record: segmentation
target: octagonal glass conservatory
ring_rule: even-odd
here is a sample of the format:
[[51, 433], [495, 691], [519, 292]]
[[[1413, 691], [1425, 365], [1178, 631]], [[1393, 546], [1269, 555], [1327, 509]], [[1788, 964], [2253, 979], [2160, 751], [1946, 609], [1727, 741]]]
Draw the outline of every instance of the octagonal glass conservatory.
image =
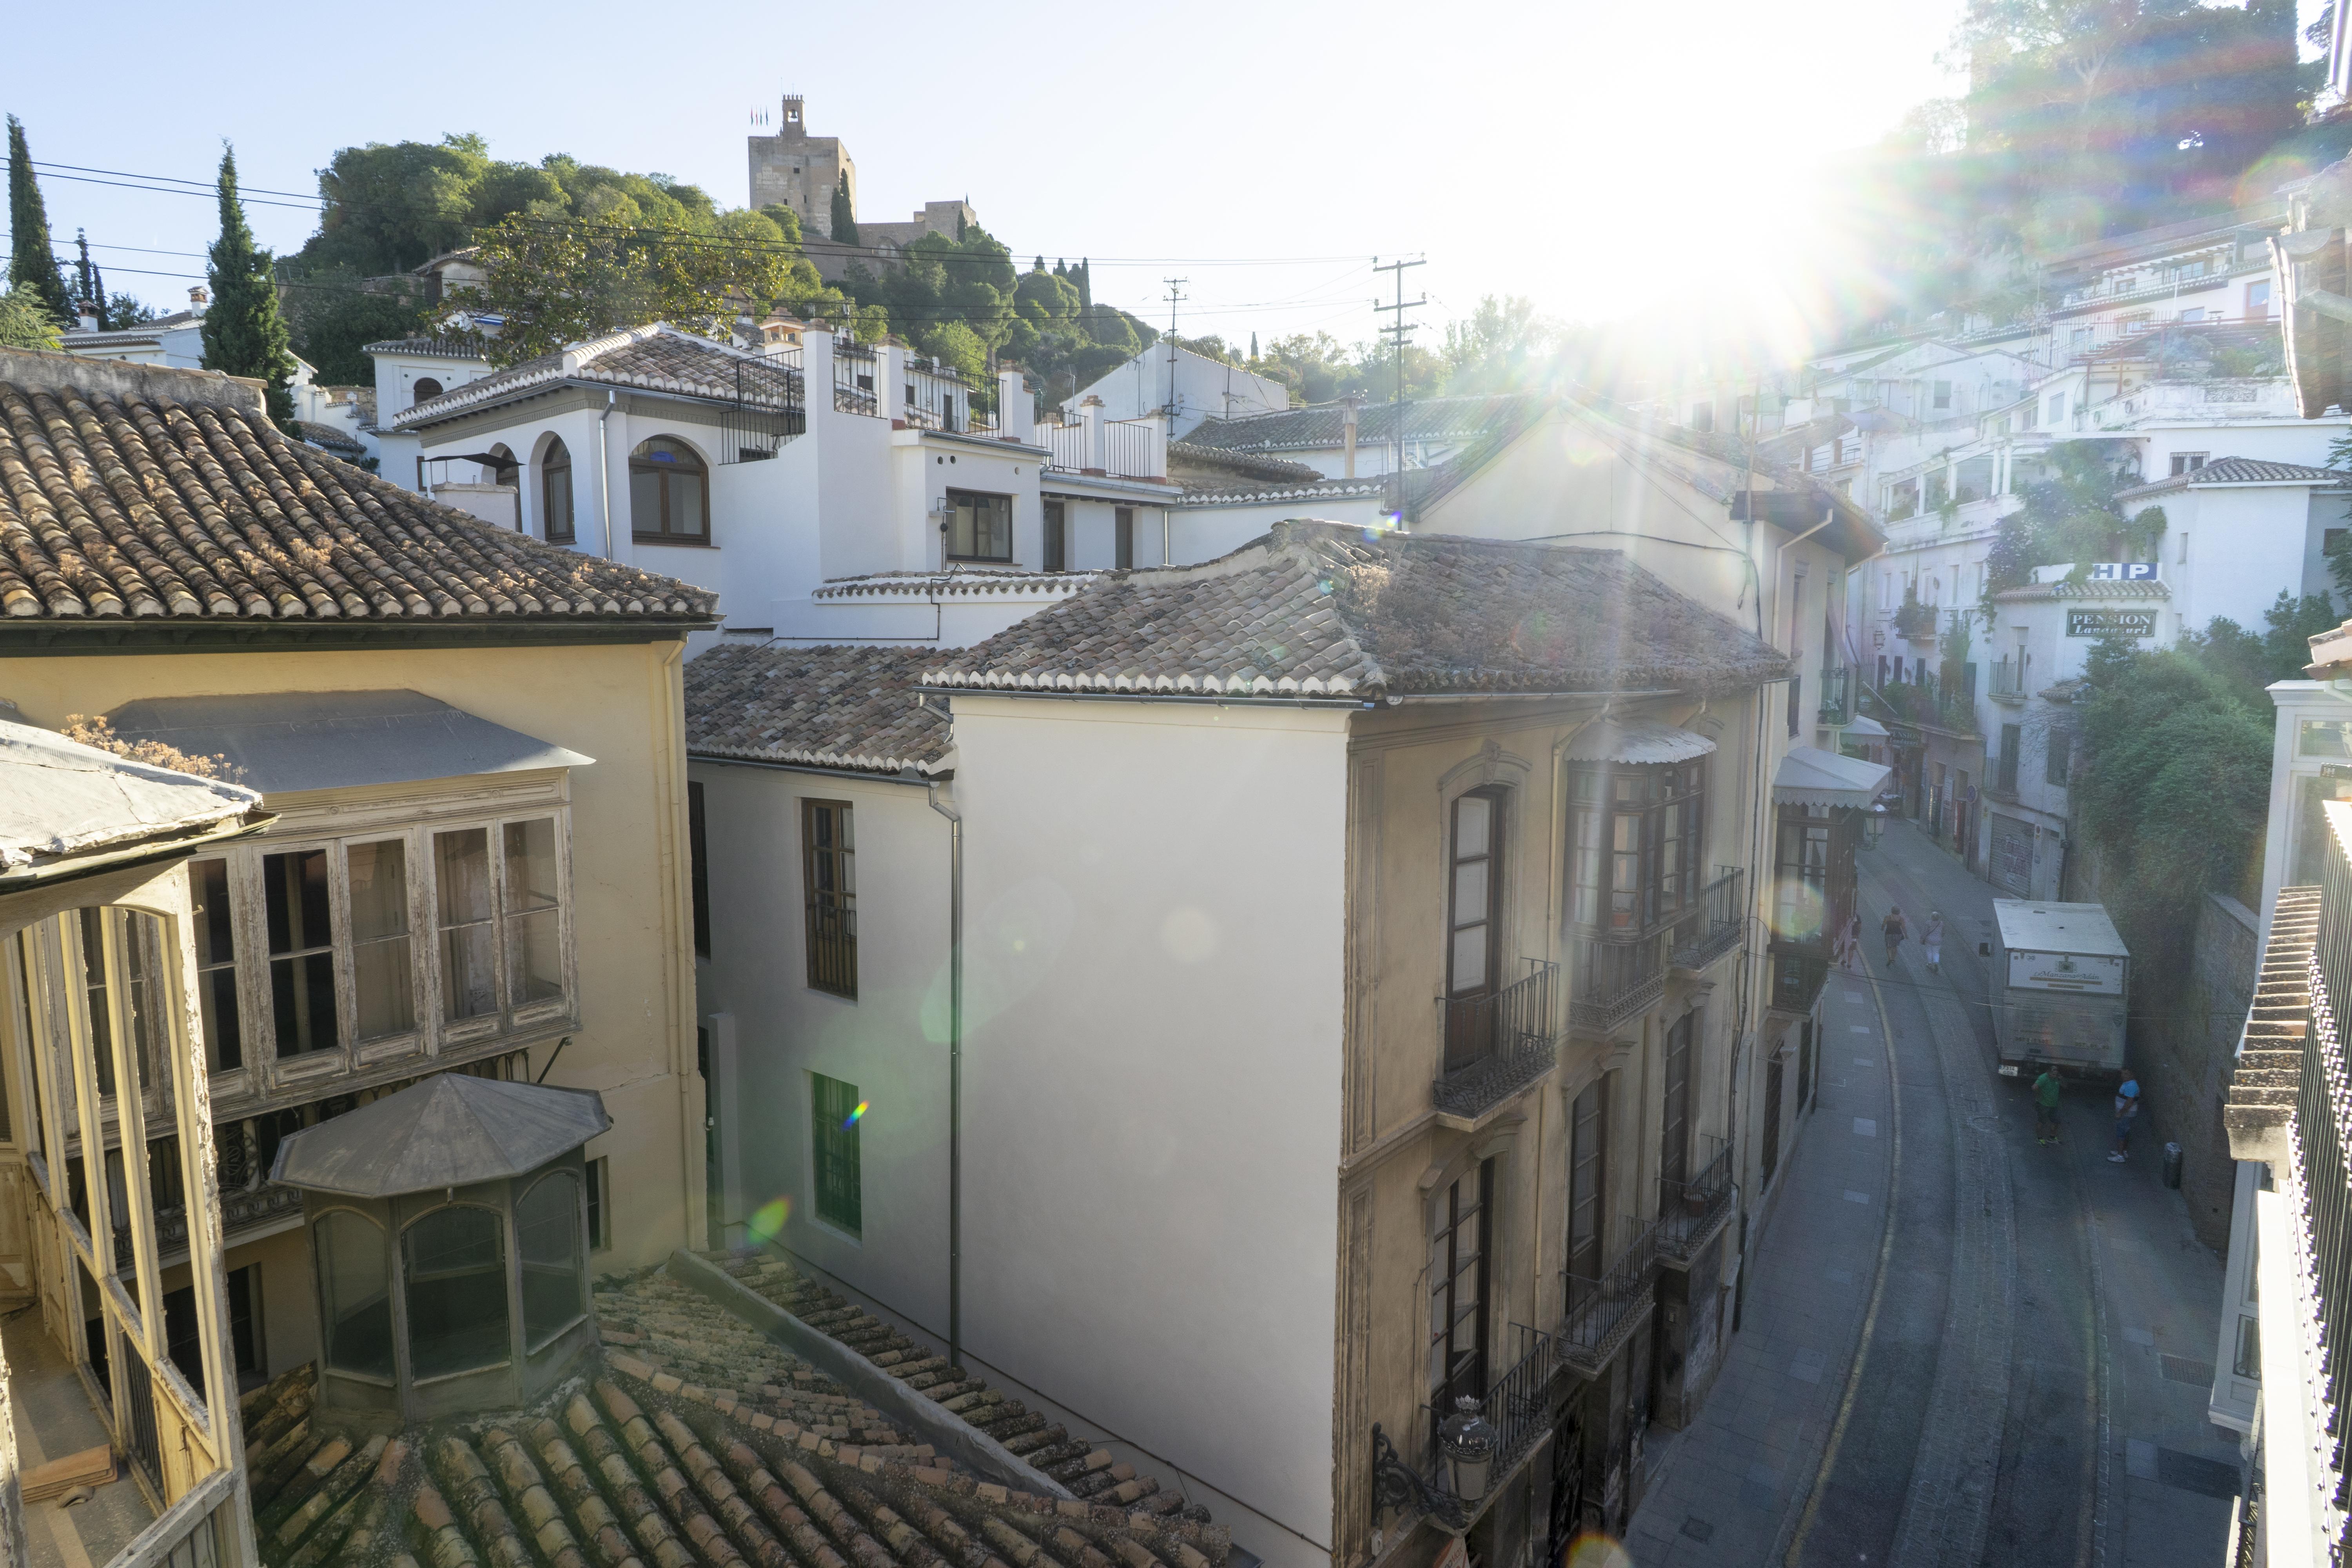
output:
[[378, 1423], [402, 1424], [522, 1405], [554, 1386], [596, 1342], [588, 1285], [583, 1143], [611, 1125], [596, 1093], [444, 1073], [285, 1140], [272, 1176], [304, 1192], [322, 1339], [318, 1403], [322, 1409]]

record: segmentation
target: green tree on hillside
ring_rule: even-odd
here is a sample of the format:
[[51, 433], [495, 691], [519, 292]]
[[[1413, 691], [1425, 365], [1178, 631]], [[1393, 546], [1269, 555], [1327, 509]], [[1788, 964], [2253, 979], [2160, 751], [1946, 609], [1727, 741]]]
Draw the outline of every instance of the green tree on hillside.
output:
[[71, 326], [75, 320], [58, 264], [44, 201], [35, 176], [23, 124], [13, 113], [6, 118], [8, 148], [11, 251], [7, 280], [11, 289], [27, 290], [58, 326]]
[[280, 314], [269, 254], [257, 247], [238, 197], [234, 150], [225, 150], [218, 174], [220, 234], [209, 249], [207, 276], [212, 296], [201, 327], [205, 367], [263, 381], [268, 416], [282, 427], [293, 418], [290, 383], [295, 365], [285, 322]]

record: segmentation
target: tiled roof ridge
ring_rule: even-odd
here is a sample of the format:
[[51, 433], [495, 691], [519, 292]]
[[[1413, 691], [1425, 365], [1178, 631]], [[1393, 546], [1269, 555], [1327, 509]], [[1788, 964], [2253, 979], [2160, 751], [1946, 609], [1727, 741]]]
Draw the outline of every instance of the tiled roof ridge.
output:
[[0, 383], [0, 617], [175, 617], [401, 620], [553, 615], [709, 615], [710, 595], [680, 583], [547, 545], [406, 491], [287, 436], [257, 414], [237, 407]]
[[1360, 479], [1307, 480], [1292, 486], [1262, 487], [1189, 488], [1171, 503], [1181, 508], [1239, 504], [1259, 504], [1305, 500], [1344, 499], [1383, 494], [1389, 486], [1384, 479]]
[[2210, 459], [2196, 469], [2117, 491], [2115, 499], [2121, 500], [2191, 487], [2235, 483], [2289, 483], [2303, 482], [2352, 485], [2352, 472], [2287, 462], [2234, 455]]
[[1207, 1510], [1161, 1493], [1157, 1481], [1113, 1462], [1108, 1453], [1068, 1437], [1066, 1429], [1012, 1398], [833, 1291], [800, 1274], [789, 1262], [761, 1254], [716, 1250], [698, 1254], [747, 1289], [898, 1379], [905, 1387], [938, 1403], [1076, 1494], [1085, 1503], [1163, 1514], [1180, 1510], [1195, 1524], [1207, 1524]]
[[684, 681], [686, 747], [689, 756], [767, 762], [895, 774], [912, 768], [926, 775], [941, 772], [949, 744], [948, 724], [940, 708], [922, 706], [916, 689], [923, 661], [936, 656], [929, 647], [868, 644], [732, 646], [723, 643], [688, 661]]
[[415, 404], [394, 417], [394, 426], [409, 426], [565, 380], [576, 379], [707, 398], [720, 395], [716, 387], [694, 385], [677, 375], [620, 371], [599, 363], [616, 353], [665, 337], [722, 359], [771, 363], [761, 353], [688, 331], [666, 321], [657, 321], [580, 340], [553, 352], [537, 355]]
[[2232, 1157], [2243, 1161], [2284, 1161], [2291, 1157], [2289, 1138], [2302, 1077], [2304, 1052], [2311, 1047], [2315, 997], [2323, 992], [2316, 971], [2316, 946], [2323, 893], [2316, 886], [2283, 888], [2278, 894], [2252, 1002], [2226, 1091], [2222, 1117]]
[[2080, 583], [2063, 581], [2045, 584], [2028, 584], [1994, 594], [1995, 602], [2028, 602], [2036, 600], [2066, 598], [2134, 600], [2169, 600], [2169, 586], [2161, 581], [2123, 581], [2086, 580]]
[[884, 572], [827, 580], [811, 593], [814, 599], [833, 599], [866, 596], [908, 589], [929, 588], [945, 594], [961, 595], [1032, 591], [1040, 587], [1057, 587], [1064, 593], [1073, 593], [1095, 580], [1098, 574], [1093, 571], [1048, 572], [1022, 569], [983, 569], [971, 572]]

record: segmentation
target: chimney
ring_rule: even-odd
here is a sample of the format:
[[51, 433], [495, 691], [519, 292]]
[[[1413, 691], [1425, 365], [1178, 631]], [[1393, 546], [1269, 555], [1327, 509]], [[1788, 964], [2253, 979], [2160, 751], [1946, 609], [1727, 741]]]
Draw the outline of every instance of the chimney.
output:
[[191, 313], [201, 318], [205, 312], [209, 297], [205, 286], [191, 286], [188, 291]]
[[1104, 450], [1103, 404], [1099, 396], [1089, 394], [1080, 403], [1080, 420], [1085, 429], [1082, 473], [1096, 476], [1107, 474]]
[[998, 418], [1001, 439], [1034, 444], [1037, 438], [1034, 402], [1023, 371], [1016, 365], [1001, 361], [997, 377]]
[[89, 300], [85, 300], [77, 302], [79, 330], [87, 332], [93, 332], [100, 330], [100, 322], [94, 304]]
[[1356, 457], [1359, 425], [1359, 411], [1363, 399], [1354, 395], [1349, 395], [1343, 399], [1343, 424], [1345, 459], [1344, 477], [1351, 479], [1356, 477]]

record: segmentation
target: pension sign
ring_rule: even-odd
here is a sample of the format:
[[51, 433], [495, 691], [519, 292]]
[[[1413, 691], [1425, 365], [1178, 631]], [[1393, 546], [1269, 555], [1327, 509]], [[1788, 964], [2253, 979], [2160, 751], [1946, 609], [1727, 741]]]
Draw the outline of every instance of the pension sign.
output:
[[2067, 613], [2067, 636], [2076, 637], [2103, 637], [2116, 636], [2137, 638], [2155, 637], [2157, 628], [2157, 612], [2152, 609], [2069, 609]]

